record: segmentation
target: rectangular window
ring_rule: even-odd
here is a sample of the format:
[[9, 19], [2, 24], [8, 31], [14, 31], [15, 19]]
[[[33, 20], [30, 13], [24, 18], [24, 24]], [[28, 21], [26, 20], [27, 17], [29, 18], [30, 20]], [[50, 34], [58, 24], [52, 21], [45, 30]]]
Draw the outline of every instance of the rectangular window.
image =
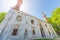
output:
[[17, 33], [18, 29], [14, 29], [12, 35], [17, 35]]
[[26, 28], [24, 35], [24, 39], [27, 37], [28, 33], [27, 34], [27, 30]]
[[35, 30], [33, 30], [33, 35], [35, 35]]
[[48, 30], [49, 34], [51, 33], [49, 32]]
[[44, 32], [42, 27], [41, 32], [43, 38], [44, 36]]
[[47, 27], [47, 24], [44, 25]]
[[41, 24], [40, 25], [40, 29], [42, 37], [45, 37], [45, 34]]
[[27, 30], [25, 30], [25, 36], [27, 36]]

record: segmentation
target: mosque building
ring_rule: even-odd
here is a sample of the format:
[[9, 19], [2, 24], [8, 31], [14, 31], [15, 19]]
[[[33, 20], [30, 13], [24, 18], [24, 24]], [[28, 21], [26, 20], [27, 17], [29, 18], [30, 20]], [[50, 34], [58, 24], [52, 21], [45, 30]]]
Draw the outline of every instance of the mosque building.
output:
[[32, 16], [27, 13], [20, 11], [19, 10], [20, 7], [22, 3], [22, 0], [18, 0], [17, 4], [12, 8], [9, 10], [5, 18], [0, 24], [0, 39], [3, 40], [20, 40], [29, 39], [27, 40], [31, 39], [35, 39], [46, 38], [53, 38], [57, 36], [57, 35], [52, 26], [48, 21], [48, 20], [45, 14], [43, 12], [44, 21], [43, 21], [36, 17]]

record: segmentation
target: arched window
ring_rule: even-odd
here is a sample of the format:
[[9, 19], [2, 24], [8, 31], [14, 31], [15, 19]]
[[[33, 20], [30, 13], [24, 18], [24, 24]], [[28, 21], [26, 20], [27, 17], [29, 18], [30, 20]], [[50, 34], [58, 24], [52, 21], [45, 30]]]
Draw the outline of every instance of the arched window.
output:
[[31, 20], [31, 23], [34, 24], [34, 20]]
[[19, 14], [16, 19], [17, 21], [21, 21], [21, 17], [22, 18]]

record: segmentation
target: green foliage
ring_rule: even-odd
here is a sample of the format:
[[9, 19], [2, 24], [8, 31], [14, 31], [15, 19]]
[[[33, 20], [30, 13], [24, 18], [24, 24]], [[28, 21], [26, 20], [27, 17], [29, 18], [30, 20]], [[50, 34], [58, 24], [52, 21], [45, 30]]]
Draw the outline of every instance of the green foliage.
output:
[[49, 22], [50, 22], [57, 33], [59, 36], [60, 34], [60, 8], [55, 9], [52, 13], [52, 15], [49, 19], [48, 17]]
[[1, 23], [4, 18], [5, 18], [6, 12], [0, 12], [0, 21]]
[[56, 24], [60, 25], [60, 8], [58, 8], [52, 12], [52, 22], [56, 23]]

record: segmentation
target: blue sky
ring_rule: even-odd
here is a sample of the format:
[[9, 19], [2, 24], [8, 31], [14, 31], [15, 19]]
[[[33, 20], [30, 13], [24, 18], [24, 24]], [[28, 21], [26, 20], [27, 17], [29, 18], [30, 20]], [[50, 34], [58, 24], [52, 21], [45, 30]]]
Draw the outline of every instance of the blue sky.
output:
[[[23, 5], [21, 7], [21, 11], [28, 13], [31, 15], [35, 16], [41, 19], [42, 20], [43, 20], [42, 11], [45, 12], [46, 16], [49, 17], [51, 16], [53, 10], [59, 7], [60, 7], [60, 0], [23, 0]], [[0, 12], [3, 11], [8, 12], [8, 10], [16, 4], [17, 0], [0, 0]]]

